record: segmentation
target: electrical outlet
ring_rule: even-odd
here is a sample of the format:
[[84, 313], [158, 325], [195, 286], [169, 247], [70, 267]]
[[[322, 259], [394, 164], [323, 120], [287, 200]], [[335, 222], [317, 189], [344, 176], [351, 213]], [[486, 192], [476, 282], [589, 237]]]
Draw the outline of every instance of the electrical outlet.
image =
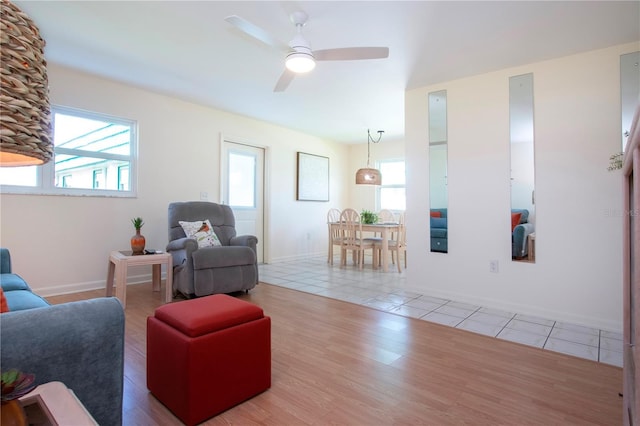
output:
[[203, 201], [207, 201], [208, 199], [208, 192], [200, 192], [200, 200]]
[[491, 260], [490, 263], [489, 268], [490, 272], [494, 273], [498, 273], [499, 269], [499, 264], [498, 260]]

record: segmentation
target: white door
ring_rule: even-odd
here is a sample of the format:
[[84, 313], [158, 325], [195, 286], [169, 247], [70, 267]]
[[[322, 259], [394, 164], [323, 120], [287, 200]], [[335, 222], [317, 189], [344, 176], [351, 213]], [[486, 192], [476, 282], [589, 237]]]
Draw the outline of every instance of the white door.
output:
[[221, 191], [222, 197], [221, 202], [230, 206], [234, 213], [236, 224], [236, 231], [238, 235], [255, 235], [258, 239], [257, 252], [258, 262], [262, 263], [264, 259], [264, 249], [265, 245], [264, 230], [264, 152], [263, 148], [232, 142], [224, 140], [222, 144], [221, 167]]

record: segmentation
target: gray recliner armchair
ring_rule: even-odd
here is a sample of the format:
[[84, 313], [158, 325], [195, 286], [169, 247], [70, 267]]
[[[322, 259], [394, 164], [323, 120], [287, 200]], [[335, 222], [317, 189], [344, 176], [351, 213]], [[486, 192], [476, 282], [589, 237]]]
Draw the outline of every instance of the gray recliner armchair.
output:
[[[169, 242], [166, 249], [173, 257], [173, 288], [187, 297], [196, 297], [214, 294], [251, 290], [258, 282], [258, 270], [256, 248], [258, 242], [257, 237], [250, 235], [236, 236], [235, 218], [229, 206], [209, 202], [194, 201], [171, 203], [168, 208], [168, 222]], [[187, 237], [179, 221], [189, 222], [204, 221], [208, 219], [221, 245], [200, 248], [196, 239]]]

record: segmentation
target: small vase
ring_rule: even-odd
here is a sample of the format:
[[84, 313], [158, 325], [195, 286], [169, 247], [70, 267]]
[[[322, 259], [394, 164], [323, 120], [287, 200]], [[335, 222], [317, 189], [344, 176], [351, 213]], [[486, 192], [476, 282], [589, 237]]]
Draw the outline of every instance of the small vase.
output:
[[8, 401], [4, 402], [3, 401], [0, 407], [0, 415], [1, 419], [0, 424], [3, 426], [26, 426], [28, 425], [25, 412], [20, 402], [16, 399]]
[[136, 233], [132, 238], [131, 236], [131, 243], [132, 255], [139, 255], [144, 254], [144, 250], [146, 242], [145, 237], [140, 234], [140, 230], [138, 229], [137, 228]]

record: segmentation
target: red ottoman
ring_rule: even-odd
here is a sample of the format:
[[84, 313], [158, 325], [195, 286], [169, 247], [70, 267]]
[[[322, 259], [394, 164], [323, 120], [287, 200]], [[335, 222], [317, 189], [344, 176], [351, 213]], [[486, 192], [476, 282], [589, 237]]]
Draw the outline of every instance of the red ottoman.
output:
[[181, 420], [188, 425], [197, 424], [268, 389], [271, 385], [270, 317], [265, 316], [261, 308], [253, 304], [227, 295], [219, 294], [165, 305], [156, 309], [155, 315], [147, 318], [147, 388]]

